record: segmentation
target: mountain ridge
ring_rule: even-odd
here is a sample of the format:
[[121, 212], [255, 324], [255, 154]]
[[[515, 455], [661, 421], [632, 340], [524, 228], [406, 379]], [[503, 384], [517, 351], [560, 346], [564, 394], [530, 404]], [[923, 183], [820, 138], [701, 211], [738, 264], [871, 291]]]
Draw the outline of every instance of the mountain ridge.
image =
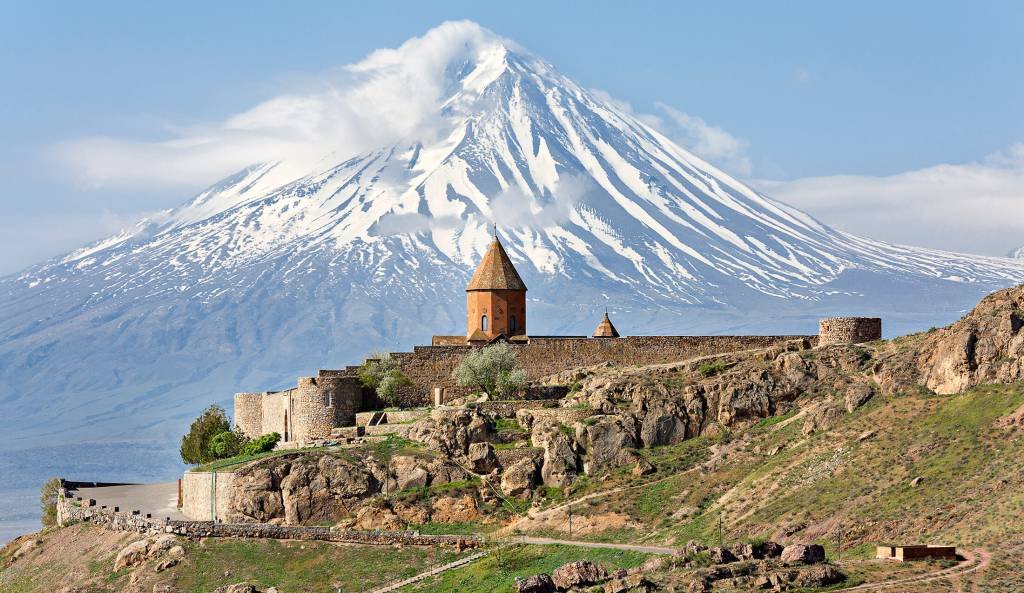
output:
[[[0, 426], [17, 434], [22, 445], [68, 434], [83, 439], [174, 438], [210, 395], [226, 403], [232, 391], [282, 386], [317, 368], [350, 364], [376, 348], [403, 349], [464, 329], [463, 290], [473, 266], [485, 252], [495, 221], [510, 255], [530, 287], [531, 327], [542, 333], [589, 333], [607, 305], [623, 333], [812, 333], [818, 317], [830, 314], [868, 314], [885, 317], [887, 334], [953, 321], [983, 293], [1024, 279], [1024, 262], [892, 245], [839, 232], [756, 191], [684, 149], [619, 106], [583, 88], [509, 41], [466, 23], [438, 27], [451, 47], [422, 77], [431, 78], [437, 99], [422, 121], [368, 152], [256, 164], [211, 186], [181, 207], [157, 214], [131, 230], [0, 280], [0, 360], [8, 370], [0, 383], [0, 396], [14, 412]], [[350, 67], [373, 80], [411, 60], [407, 44]]]

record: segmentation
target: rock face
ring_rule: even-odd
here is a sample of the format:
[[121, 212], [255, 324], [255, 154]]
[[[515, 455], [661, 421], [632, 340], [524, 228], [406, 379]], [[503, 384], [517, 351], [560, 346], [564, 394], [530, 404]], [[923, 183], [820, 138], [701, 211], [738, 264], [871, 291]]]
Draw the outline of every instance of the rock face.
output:
[[286, 524], [295, 525], [313, 521], [331, 521], [351, 510], [362, 500], [380, 491], [381, 484], [365, 466], [329, 455], [296, 454], [270, 458], [235, 472], [234, 491], [227, 516], [227, 521], [242, 522], [269, 522], [274, 519], [283, 519]]
[[478, 474], [487, 474], [498, 468], [498, 461], [495, 455], [493, 447], [490, 443], [473, 443], [469, 445], [467, 455], [467, 466], [474, 472]]
[[555, 589], [551, 576], [544, 573], [526, 577], [517, 577], [515, 580], [515, 589], [517, 593], [554, 593]]
[[530, 493], [537, 484], [538, 471], [537, 464], [533, 458], [523, 458], [512, 464], [510, 467], [506, 468], [500, 482], [500, 488], [506, 495], [516, 497], [522, 497]]
[[443, 497], [439, 498], [433, 502], [431, 516], [433, 521], [444, 523], [464, 523], [476, 520], [480, 517], [476, 499], [467, 495], [460, 497]]
[[591, 476], [619, 466], [629, 461], [623, 457], [624, 451], [638, 447], [637, 431], [638, 427], [635, 417], [626, 415], [605, 415], [590, 417], [587, 422], [576, 423], [576, 440], [586, 453], [583, 464], [584, 473]]
[[784, 548], [780, 557], [783, 562], [787, 564], [812, 564], [824, 562], [825, 558], [824, 548], [820, 545], [816, 544], [791, 544]]
[[471, 444], [486, 442], [494, 431], [493, 422], [488, 418], [474, 409], [452, 408], [436, 408], [431, 413], [430, 417], [417, 422], [410, 431], [410, 438], [444, 454], [458, 458], [465, 457]]
[[[140, 565], [149, 559], [157, 558], [174, 551], [171, 555], [174, 559], [178, 559], [184, 555], [184, 549], [177, 545], [177, 538], [169, 534], [163, 534], [130, 543], [120, 550], [115, 559], [113, 572]], [[179, 548], [180, 552], [174, 549]]]
[[958, 393], [983, 383], [1010, 383], [1024, 379], [1024, 290], [1024, 285], [995, 292], [985, 297], [970, 314], [948, 328], [935, 330], [925, 335], [924, 343], [918, 350], [917, 370], [920, 374], [920, 382], [933, 391], [944, 394]]
[[541, 473], [541, 477], [544, 484], [549, 486], [562, 487], [570, 485], [578, 475], [579, 469], [579, 460], [575, 441], [571, 435], [563, 431], [560, 424], [553, 422], [538, 422], [533, 425], [531, 437], [534, 446], [540, 447], [544, 449]]

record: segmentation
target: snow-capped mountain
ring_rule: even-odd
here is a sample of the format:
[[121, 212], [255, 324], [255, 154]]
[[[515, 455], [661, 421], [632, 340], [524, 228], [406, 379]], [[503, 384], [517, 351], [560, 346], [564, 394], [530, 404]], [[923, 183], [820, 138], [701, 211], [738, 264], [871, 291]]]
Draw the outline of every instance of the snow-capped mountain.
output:
[[[401, 137], [366, 152], [255, 164], [207, 189], [183, 206], [148, 219], [131, 230], [0, 281], [0, 358], [2, 369], [0, 428], [18, 445], [51, 440], [173, 438], [209, 400], [228, 401], [233, 391], [282, 387], [321, 368], [353, 363], [377, 348], [403, 349], [429, 342], [430, 335], [464, 332], [464, 285], [488, 243], [494, 221], [529, 288], [530, 326], [535, 334], [590, 333], [606, 305], [623, 334], [655, 333], [814, 332], [818, 316], [835, 313], [883, 315], [889, 334], [951, 321], [989, 290], [1024, 280], [1024, 262], [892, 245], [839, 232], [756, 191], [684, 149], [603, 95], [586, 90], [511, 42], [464, 23], [446, 31], [456, 49], [435, 71], [441, 89], [424, 125], [403, 128]], [[388, 55], [391, 61], [404, 59], [401, 47]]]
[[1014, 249], [1007, 253], [1007, 257], [1011, 258], [1020, 259], [1024, 259], [1024, 246]]

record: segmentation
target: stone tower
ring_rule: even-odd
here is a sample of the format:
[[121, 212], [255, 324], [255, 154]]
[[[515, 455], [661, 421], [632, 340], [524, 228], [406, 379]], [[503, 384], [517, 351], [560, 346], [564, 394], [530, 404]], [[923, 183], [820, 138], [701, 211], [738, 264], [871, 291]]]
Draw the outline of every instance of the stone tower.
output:
[[526, 287], [497, 236], [495, 233], [493, 242], [473, 275], [467, 289], [467, 341], [476, 343], [485, 342], [502, 335], [509, 337], [526, 335]]

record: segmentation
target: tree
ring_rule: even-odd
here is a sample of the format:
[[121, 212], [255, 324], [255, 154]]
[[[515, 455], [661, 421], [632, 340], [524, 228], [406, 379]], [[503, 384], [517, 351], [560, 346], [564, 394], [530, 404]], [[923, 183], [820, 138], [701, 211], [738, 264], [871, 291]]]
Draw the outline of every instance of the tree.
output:
[[210, 449], [211, 440], [218, 434], [230, 431], [231, 427], [225, 410], [218, 405], [211, 405], [191, 424], [189, 432], [182, 437], [180, 451], [181, 457], [184, 462], [190, 464], [200, 464], [207, 463], [215, 459], [212, 455]]
[[396, 405], [398, 392], [401, 387], [411, 385], [411, 381], [399, 368], [397, 362], [386, 353], [374, 353], [362, 365], [358, 374], [361, 384], [365, 387], [373, 389], [381, 400], [390, 405]]
[[58, 478], [52, 478], [43, 484], [40, 495], [41, 513], [41, 520], [44, 527], [51, 527], [55, 525], [57, 521], [57, 513], [56, 508], [59, 492], [61, 488], [61, 480]]
[[493, 397], [508, 398], [525, 388], [526, 380], [525, 372], [518, 367], [516, 353], [512, 346], [503, 342], [476, 350], [465, 357], [454, 370], [452, 375], [459, 386], [477, 388]]
[[210, 439], [209, 446], [209, 455], [214, 459], [224, 459], [238, 455], [242, 446], [246, 443], [245, 437], [234, 431], [224, 431], [215, 435]]

